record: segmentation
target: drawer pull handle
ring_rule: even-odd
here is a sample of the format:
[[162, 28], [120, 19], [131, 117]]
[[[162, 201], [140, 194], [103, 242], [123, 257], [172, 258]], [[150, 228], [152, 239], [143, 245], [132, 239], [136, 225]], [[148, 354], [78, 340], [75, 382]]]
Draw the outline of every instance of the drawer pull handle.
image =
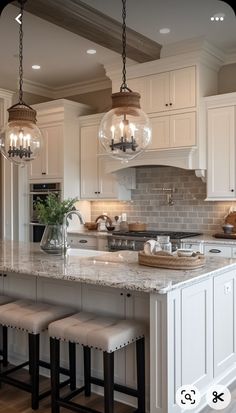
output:
[[231, 192], [234, 192], [234, 189], [231, 189]]
[[211, 249], [208, 251], [211, 253], [221, 253], [222, 251], [218, 249], [213, 249], [215, 248]]
[[88, 241], [89, 240], [82, 239], [78, 241], [80, 242], [78, 243], [87, 243]]

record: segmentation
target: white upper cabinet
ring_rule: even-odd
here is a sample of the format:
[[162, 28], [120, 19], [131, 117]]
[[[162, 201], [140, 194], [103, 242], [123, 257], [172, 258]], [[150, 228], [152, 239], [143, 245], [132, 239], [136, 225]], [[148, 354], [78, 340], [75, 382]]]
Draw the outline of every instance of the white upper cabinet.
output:
[[58, 178], [63, 179], [63, 128], [59, 125], [53, 126], [44, 126], [40, 127], [41, 133], [42, 133], [43, 143], [42, 151], [36, 160], [30, 163], [29, 168], [29, 179], [35, 179], [39, 180], [47, 178], [58, 179]]
[[30, 182], [62, 182], [63, 198], [79, 196], [80, 189], [79, 185], [80, 181], [79, 170], [80, 170], [79, 139], [79, 116], [90, 112], [90, 108], [86, 105], [63, 99], [53, 101], [39, 104], [34, 106], [37, 112], [38, 126], [42, 132], [43, 140], [43, 145], [42, 150], [38, 158], [29, 165], [28, 174]]
[[236, 93], [223, 95], [206, 99], [207, 107], [207, 134], [208, 144], [207, 157], [208, 161], [207, 170], [207, 200], [231, 200], [236, 198], [236, 161], [235, 146], [236, 132], [235, 125], [236, 103]]
[[[115, 176], [112, 174], [106, 172], [106, 163], [107, 155], [103, 154], [103, 150], [99, 144], [98, 135], [99, 126], [101, 118], [101, 115], [93, 115], [81, 118], [80, 119], [80, 132], [81, 154], [81, 158], [80, 162], [81, 168], [80, 174], [81, 182], [81, 199], [118, 199], [125, 200], [130, 199], [131, 195], [130, 189], [133, 184], [133, 174], [134, 170], [129, 170], [126, 174], [126, 181], [125, 183], [122, 175], [124, 171], [122, 171]], [[130, 175], [130, 185], [127, 186], [127, 180]], [[122, 179], [123, 183], [119, 180]]]
[[151, 118], [152, 130], [152, 140], [151, 144], [148, 149], [162, 149], [194, 146], [196, 143], [196, 112], [187, 112], [185, 113], [177, 114], [169, 116], [158, 116]]
[[149, 112], [154, 112], [167, 111], [187, 108], [189, 107], [193, 107], [196, 105], [195, 92], [196, 88], [195, 83], [195, 67], [193, 66], [168, 72], [162, 73], [155, 75], [149, 77], [150, 87], [150, 103]]
[[[132, 90], [141, 94], [141, 106], [147, 113], [160, 112], [181, 109], [196, 106], [196, 70], [195, 66], [191, 66], [175, 70], [168, 71], [148, 76], [143, 76], [139, 78], [133, 78], [128, 81], [128, 87]], [[117, 83], [115, 87], [119, 87]]]

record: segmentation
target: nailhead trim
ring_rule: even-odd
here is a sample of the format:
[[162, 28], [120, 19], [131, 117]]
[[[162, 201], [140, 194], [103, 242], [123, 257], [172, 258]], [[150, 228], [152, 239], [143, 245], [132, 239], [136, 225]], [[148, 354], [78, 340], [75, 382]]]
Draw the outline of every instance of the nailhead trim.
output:
[[80, 343], [81, 342], [68, 340], [66, 339], [61, 337], [57, 337], [51, 336], [50, 337], [59, 341], [65, 342], [69, 342], [80, 345], [84, 347], [88, 347], [92, 349], [94, 348], [95, 349], [101, 351], [110, 353], [114, 352], [119, 349], [127, 346], [128, 345], [133, 343], [144, 337], [144, 333], [143, 335], [141, 335], [131, 339], [131, 342], [129, 341], [120, 345], [119, 348], [117, 347], [113, 350], [107, 351], [101, 348], [92, 346], [88, 346]]

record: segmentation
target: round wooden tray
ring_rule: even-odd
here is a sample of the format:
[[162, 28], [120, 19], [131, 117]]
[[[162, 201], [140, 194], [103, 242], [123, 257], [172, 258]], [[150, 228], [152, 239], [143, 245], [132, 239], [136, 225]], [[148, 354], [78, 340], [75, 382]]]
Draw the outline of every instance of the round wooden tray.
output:
[[138, 260], [139, 264], [147, 266], [160, 268], [173, 269], [189, 270], [199, 268], [205, 265], [206, 258], [204, 254], [197, 253], [195, 256], [185, 257], [180, 257], [176, 255], [163, 255], [159, 254], [155, 255], [148, 255], [141, 251], [138, 254]]

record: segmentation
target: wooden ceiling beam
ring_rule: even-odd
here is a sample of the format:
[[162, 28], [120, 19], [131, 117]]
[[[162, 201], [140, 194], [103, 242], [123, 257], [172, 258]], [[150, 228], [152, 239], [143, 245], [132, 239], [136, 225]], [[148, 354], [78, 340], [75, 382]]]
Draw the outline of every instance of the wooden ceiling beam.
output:
[[[78, 0], [28, 0], [25, 6], [25, 10], [41, 18], [57, 25], [67, 30], [77, 34], [98, 44], [120, 54], [122, 50], [121, 38], [122, 28], [121, 23], [113, 19], [93, 8]], [[143, 62], [155, 60], [160, 58], [161, 45], [154, 41], [127, 27], [127, 57], [137, 62]]]

